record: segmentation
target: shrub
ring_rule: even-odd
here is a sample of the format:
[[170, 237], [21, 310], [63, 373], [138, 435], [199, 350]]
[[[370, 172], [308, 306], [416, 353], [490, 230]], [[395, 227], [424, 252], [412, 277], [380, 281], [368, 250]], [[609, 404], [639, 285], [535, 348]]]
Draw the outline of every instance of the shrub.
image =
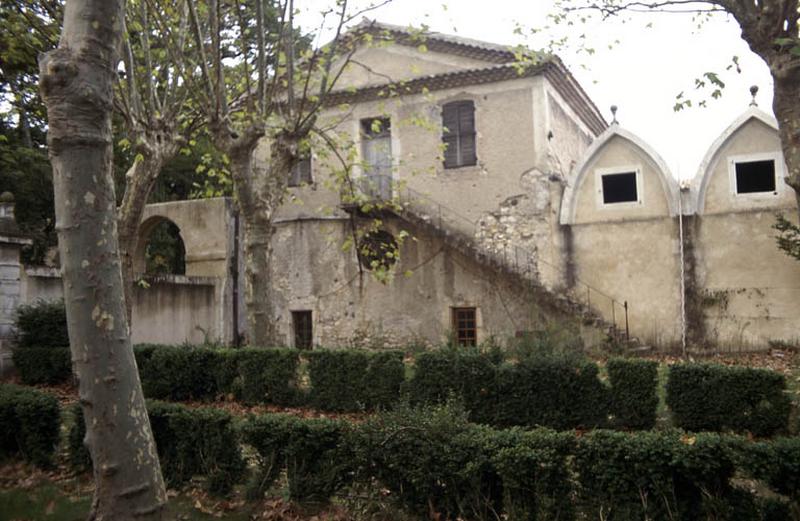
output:
[[592, 428], [605, 425], [608, 407], [608, 390], [598, 378], [598, 369], [595, 364], [585, 362], [575, 366], [571, 361], [551, 360], [541, 360], [502, 365], [497, 374], [497, 402], [492, 407], [494, 414], [493, 424], [497, 426], [543, 426], [555, 429]]
[[453, 348], [419, 354], [416, 358], [414, 375], [408, 386], [411, 403], [422, 405], [441, 404], [454, 398], [460, 401], [468, 412], [471, 420], [480, 423], [492, 423], [494, 418], [495, 394], [497, 375], [497, 367], [490, 357], [474, 351], [460, 351]]
[[372, 352], [357, 350], [321, 350], [309, 353], [309, 371], [311, 386], [309, 400], [312, 405], [322, 410], [353, 411], [365, 409], [386, 408], [397, 402], [404, 377], [403, 353], [398, 351]]
[[299, 360], [299, 354], [297, 350], [289, 349], [271, 349], [248, 348], [238, 350], [234, 356], [238, 359], [238, 372], [241, 379], [240, 387], [237, 391], [237, 397], [241, 399], [246, 403], [269, 403], [285, 406], [296, 405], [301, 402], [302, 397], [297, 386], [297, 371]]
[[790, 399], [785, 392], [786, 384], [783, 376], [773, 371], [742, 367], [728, 367], [710, 364], [683, 364], [670, 367], [667, 388], [667, 403], [672, 413], [676, 426], [693, 431], [716, 431], [731, 430], [737, 432], [749, 432], [757, 436], [770, 436], [787, 428], [791, 405]]
[[658, 403], [657, 387], [658, 383], [658, 364], [654, 361], [627, 359], [613, 359], [608, 362], [607, 367], [611, 387], [610, 392], [610, 411], [613, 417], [613, 425], [618, 428], [639, 429], [647, 430], [655, 426]]
[[506, 363], [498, 367], [489, 356], [472, 351], [459, 352], [454, 349], [421, 354], [417, 359], [414, 378], [409, 383], [410, 399], [413, 404], [436, 404], [454, 398], [462, 403], [468, 412], [470, 421], [498, 426], [543, 426], [559, 429], [582, 427], [589, 428], [604, 425], [608, 408], [608, 392], [598, 377], [598, 369], [596, 364], [560, 358], [531, 358], [515, 363]]
[[13, 385], [0, 385], [0, 445], [0, 457], [19, 457], [38, 466], [47, 467], [52, 465], [55, 451], [59, 438], [59, 404], [54, 396], [41, 392]]
[[495, 431], [468, 423], [465, 412], [451, 404], [420, 409], [414, 409], [403, 406], [394, 411], [377, 415], [358, 428], [354, 444], [359, 464], [359, 481], [366, 484], [376, 480], [396, 498], [405, 509], [420, 516], [445, 519], [486, 519], [489, 511], [500, 511], [500, 484], [491, 464], [490, 448]]
[[13, 350], [12, 357], [14, 365], [23, 383], [27, 385], [52, 384], [58, 384], [69, 380], [72, 375], [71, 353], [69, 347], [18, 347]]
[[40, 348], [53, 347], [64, 347], [69, 346], [65, 306], [63, 300], [53, 301], [38, 300], [31, 304], [19, 306], [17, 310], [16, 326], [17, 334], [17, 343], [19, 347], [36, 347]]
[[309, 397], [310, 404], [318, 409], [338, 411], [353, 411], [366, 408], [365, 397], [365, 391], [367, 383], [365, 379], [368, 363], [368, 356], [366, 352], [354, 350], [322, 350], [308, 353], [309, 364], [308, 368], [311, 386]]
[[196, 400], [213, 399], [219, 392], [213, 370], [217, 365], [218, 356], [215, 350], [210, 349], [179, 346], [161, 346], [150, 351], [140, 352], [144, 363], [140, 366], [140, 376], [144, 393], [149, 398], [155, 399], [182, 400]]
[[281, 468], [286, 468], [289, 487], [289, 495], [294, 500], [302, 502], [327, 502], [329, 498], [352, 480], [353, 468], [353, 459], [348, 440], [348, 429], [345, 423], [324, 419], [303, 419], [287, 415], [265, 415], [249, 419], [242, 428], [244, 440], [254, 448], [257, 454], [259, 471], [256, 477], [256, 491], [261, 493], [271, 485], [280, 473]]
[[243, 477], [246, 467], [238, 442], [238, 434], [234, 428], [230, 414], [219, 409], [203, 408], [194, 409], [179, 405], [153, 401], [148, 403], [148, 413], [158, 451], [161, 467], [166, 483], [170, 486], [179, 486], [185, 484], [195, 475], [207, 476], [207, 488], [212, 494], [223, 495], [228, 493]]
[[[634, 434], [598, 430], [578, 438], [574, 464], [578, 474], [578, 508], [591, 518], [602, 512], [613, 513], [612, 519], [738, 519], [725, 510], [740, 501], [730, 483], [735, 470], [732, 447], [735, 443], [714, 434], [701, 434], [689, 437], [678, 432], [645, 432]], [[744, 501], [739, 507], [739, 511], [747, 508]]]
[[568, 464], [570, 457], [574, 452], [575, 439], [572, 433], [560, 433], [547, 429], [527, 431], [515, 428], [498, 432], [492, 458], [492, 462], [502, 483], [503, 499], [502, 503], [503, 511], [510, 520], [549, 519], [570, 520], [575, 518], [575, 510], [572, 498], [571, 471]]
[[787, 437], [748, 444], [742, 454], [741, 465], [746, 471], [748, 475], [765, 483], [774, 491], [787, 497], [794, 502], [800, 513], [800, 437]]

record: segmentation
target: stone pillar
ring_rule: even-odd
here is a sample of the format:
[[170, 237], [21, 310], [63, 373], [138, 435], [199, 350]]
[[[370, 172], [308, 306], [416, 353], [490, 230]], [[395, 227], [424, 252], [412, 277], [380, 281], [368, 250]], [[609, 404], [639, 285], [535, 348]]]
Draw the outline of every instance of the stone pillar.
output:
[[14, 196], [9, 192], [0, 193], [0, 377], [8, 374], [13, 367], [11, 360], [11, 345], [13, 341], [14, 333], [13, 329], [17, 308], [20, 303], [20, 283], [22, 267], [20, 261], [20, 251], [22, 246], [33, 243], [21, 233], [16, 223], [14, 213]]

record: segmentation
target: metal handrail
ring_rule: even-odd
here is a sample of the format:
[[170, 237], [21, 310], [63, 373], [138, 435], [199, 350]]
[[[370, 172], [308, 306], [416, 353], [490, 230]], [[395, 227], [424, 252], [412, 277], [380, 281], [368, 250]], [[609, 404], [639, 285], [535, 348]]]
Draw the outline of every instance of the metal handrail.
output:
[[[360, 193], [367, 198], [366, 202], [373, 203], [380, 202], [411, 213], [426, 222], [432, 221], [440, 230], [463, 235], [479, 253], [539, 283], [538, 266], [543, 265], [553, 270], [558, 277], [565, 278], [566, 274], [561, 268], [539, 257], [529, 249], [515, 245], [503, 244], [502, 249], [489, 247], [478, 239], [482, 230], [473, 220], [417, 191], [397, 182], [389, 175], [370, 174], [357, 178], [355, 184]], [[586, 293], [585, 305], [605, 320], [609, 319], [592, 299], [594, 295], [601, 297], [610, 303], [610, 320], [615, 330], [617, 326], [616, 310], [618, 306], [624, 313], [625, 338], [630, 339], [629, 318], [629, 306], [627, 300], [620, 301], [577, 277], [572, 277], [575, 284]], [[582, 296], [577, 295], [575, 299], [581, 304]]]

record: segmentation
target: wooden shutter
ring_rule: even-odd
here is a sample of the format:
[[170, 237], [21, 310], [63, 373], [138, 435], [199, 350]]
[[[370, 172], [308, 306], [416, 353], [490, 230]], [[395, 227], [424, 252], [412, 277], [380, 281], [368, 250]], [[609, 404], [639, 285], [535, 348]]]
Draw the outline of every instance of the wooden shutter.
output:
[[444, 160], [445, 168], [452, 168], [476, 164], [475, 128], [474, 119], [474, 103], [470, 101], [458, 101], [443, 105], [443, 142], [446, 147], [444, 154]]
[[304, 183], [309, 184], [312, 182], [311, 169], [311, 160], [309, 156], [301, 159], [295, 164], [290, 173], [288, 184], [291, 187], [297, 187]]
[[460, 166], [470, 166], [476, 164], [475, 127], [474, 120], [474, 105], [472, 101], [460, 102], [459, 113]]

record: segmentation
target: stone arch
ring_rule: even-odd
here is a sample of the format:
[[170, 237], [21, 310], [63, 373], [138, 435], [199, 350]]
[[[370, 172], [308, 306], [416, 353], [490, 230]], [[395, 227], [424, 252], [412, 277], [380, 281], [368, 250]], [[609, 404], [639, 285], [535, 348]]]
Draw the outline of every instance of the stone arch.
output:
[[134, 272], [140, 274], [148, 272], [147, 258], [148, 254], [148, 248], [151, 244], [151, 240], [157, 231], [164, 230], [166, 234], [176, 240], [172, 254], [177, 257], [173, 259], [167, 259], [168, 265], [163, 273], [167, 274], [186, 275], [186, 246], [181, 229], [174, 221], [164, 216], [154, 215], [144, 220], [139, 227], [137, 244], [133, 260]]
[[777, 120], [753, 105], [729, 125], [712, 144], [706, 153], [691, 184], [691, 189], [694, 196], [694, 209], [699, 214], [704, 213], [707, 193], [710, 181], [716, 165], [722, 154], [736, 135], [752, 121], [760, 122], [778, 134], [778, 127]]
[[[227, 198], [204, 199], [148, 204], [145, 208], [139, 233], [140, 242], [152, 231], [150, 227], [160, 219], [169, 220], [178, 227], [185, 248], [186, 276], [217, 277], [227, 277], [231, 260], [234, 256], [235, 233], [234, 202]], [[143, 258], [139, 249], [145, 246], [138, 244], [134, 261], [134, 268], [138, 270], [137, 259]]]
[[560, 224], [565, 225], [574, 224], [578, 197], [581, 185], [593, 167], [596, 160], [613, 138], [620, 138], [639, 151], [647, 160], [651, 162], [658, 177], [666, 197], [670, 216], [678, 215], [679, 186], [663, 159], [651, 146], [636, 135], [622, 128], [617, 124], [613, 124], [595, 140], [585, 153], [580, 163], [576, 165], [569, 177], [562, 198], [560, 213]]

